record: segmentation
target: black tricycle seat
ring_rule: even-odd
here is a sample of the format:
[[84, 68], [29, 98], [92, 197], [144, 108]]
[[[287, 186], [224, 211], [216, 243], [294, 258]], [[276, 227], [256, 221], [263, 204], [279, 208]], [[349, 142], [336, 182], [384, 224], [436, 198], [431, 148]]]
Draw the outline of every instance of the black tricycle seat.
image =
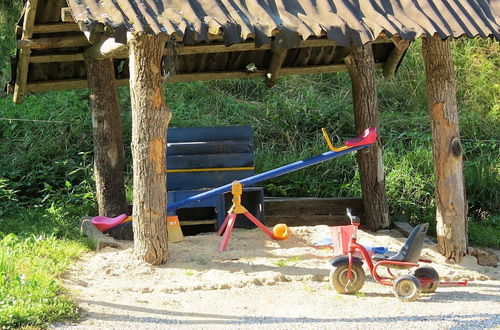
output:
[[[428, 229], [429, 223], [423, 223], [425, 224], [420, 224], [415, 227], [399, 252], [389, 251], [383, 254], [377, 254], [372, 256], [372, 261], [384, 261], [382, 260], [401, 262], [414, 263], [418, 263], [421, 253], [423, 246], [424, 239]], [[398, 264], [385, 264], [384, 266], [391, 267], [400, 268], [404, 265]]]

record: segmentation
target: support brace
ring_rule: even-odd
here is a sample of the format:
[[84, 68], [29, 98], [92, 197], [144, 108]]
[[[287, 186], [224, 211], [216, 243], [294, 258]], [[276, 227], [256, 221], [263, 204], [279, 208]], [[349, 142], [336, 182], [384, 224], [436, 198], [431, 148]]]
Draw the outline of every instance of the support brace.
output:
[[221, 252], [225, 250], [229, 242], [230, 238], [235, 222], [237, 215], [242, 214], [244, 215], [273, 240], [277, 240], [273, 233], [266, 227], [244, 207], [241, 203], [241, 196], [243, 191], [242, 184], [237, 181], [233, 181], [231, 190], [233, 197], [233, 204], [229, 211], [228, 210], [228, 215], [217, 233], [220, 237], [223, 233], [223, 237], [218, 250]]

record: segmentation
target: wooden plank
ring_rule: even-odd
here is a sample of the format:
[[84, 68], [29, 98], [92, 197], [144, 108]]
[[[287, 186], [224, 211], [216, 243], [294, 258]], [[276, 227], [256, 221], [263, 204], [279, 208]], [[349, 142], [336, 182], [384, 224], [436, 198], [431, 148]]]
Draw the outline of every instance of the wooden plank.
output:
[[188, 226], [201, 225], [205, 225], [216, 224], [217, 222], [216, 218], [211, 220], [197, 220], [189, 221], [187, 220], [183, 221], [179, 221], [180, 225], [183, 226]]
[[90, 44], [86, 37], [82, 34], [81, 36], [56, 37], [40, 38], [35, 39], [23, 38], [22, 40], [18, 40], [17, 45], [17, 49], [46, 49], [53, 48], [76, 47], [81, 47], [90, 46]]
[[231, 72], [205, 72], [185, 74], [178, 74], [170, 76], [166, 79], [166, 82], [184, 82], [195, 81], [218, 80], [234, 79], [251, 78], [264, 77], [266, 73], [262, 72], [252, 72], [236, 71]]
[[266, 215], [265, 219], [266, 226], [271, 227], [279, 223], [283, 223], [289, 226], [311, 226], [320, 225], [335, 226], [346, 225], [351, 224], [347, 216], [335, 215], [305, 215], [301, 214], [295, 215]]
[[340, 215], [344, 216], [346, 213], [346, 208], [350, 207], [355, 215], [364, 214], [363, 199], [361, 198], [266, 198], [264, 202], [265, 204], [266, 216], [283, 215], [291, 215], [296, 216], [304, 214], [307, 215]]
[[[27, 84], [27, 92], [32, 93], [38, 93], [48, 91], [66, 90], [77, 89], [82, 89], [87, 88], [87, 80], [77, 79], [64, 79], [66, 80], [47, 81], [43, 81], [31, 83]], [[116, 82], [117, 86], [125, 86], [129, 84], [128, 78], [126, 79], [117, 79]]]
[[[238, 79], [247, 78], [261, 78], [265, 77], [266, 72], [246, 72], [237, 71], [233, 72], [206, 72], [200, 73], [178, 74], [170, 77], [165, 81], [170, 83], [211, 80]], [[47, 91], [65, 90], [74, 89], [82, 89], [87, 88], [87, 81], [80, 79], [65, 79], [67, 80], [46, 81], [34, 82], [27, 85], [28, 92], [33, 93], [37, 93]], [[331, 65], [329, 66], [317, 66], [307, 67], [283, 68], [281, 74], [286, 75], [311, 74], [322, 73], [329, 73], [346, 71], [345, 65]], [[124, 86], [128, 84], [128, 78], [116, 80], [117, 86]], [[384, 63], [376, 63], [375, 67], [380, 69]]]
[[[265, 44], [258, 48], [256, 46], [254, 42], [243, 42], [227, 46], [223, 44], [205, 44], [201, 45], [187, 46], [180, 44], [176, 45], [174, 53], [177, 55], [189, 55], [200, 54], [215, 53], [247, 51], [261, 50], [262, 51], [271, 49], [271, 44]], [[336, 46], [336, 43], [327, 39], [312, 39], [301, 41], [298, 48], [317, 47]], [[112, 56], [116, 58], [124, 58], [128, 57], [128, 49], [121, 49], [121, 50], [113, 53]], [[372, 42], [373, 44], [384, 43], [390, 43], [391, 41], [385, 37], [380, 37]], [[168, 55], [171, 51], [168, 47], [164, 49], [164, 55]]]
[[61, 18], [62, 22], [70, 23], [74, 23], [75, 21], [71, 12], [71, 9], [68, 7], [65, 7], [61, 8]]
[[35, 25], [33, 28], [33, 33], [49, 33], [70, 32], [76, 32], [80, 31], [78, 24], [74, 23], [52, 23], [50, 24], [43, 24]]
[[[213, 53], [228, 52], [241, 51], [264, 50], [271, 50], [271, 44], [266, 44], [257, 49], [254, 42], [245, 42], [226, 46], [223, 44], [212, 44], [204, 45], [186, 46], [180, 45], [176, 46], [175, 54], [180, 55], [187, 55], [196, 54]], [[309, 39], [301, 41], [298, 48], [315, 47], [319, 47], [336, 46], [336, 43], [328, 39]], [[389, 39], [380, 37], [372, 42], [373, 44], [384, 43], [390, 43]], [[166, 48], [164, 54], [168, 53], [170, 49]]]
[[[254, 42], [248, 42], [232, 45], [227, 47], [222, 44], [214, 44], [190, 46], [177, 45], [175, 51], [175, 55], [187, 55], [213, 53], [260, 50], [270, 50], [272, 45], [265, 45], [260, 48], [256, 49]], [[47, 38], [43, 38], [20, 41], [18, 43], [18, 48], [31, 48], [36, 49], [82, 46], [91, 46], [86, 38], [82, 36], [67, 36], [69, 37]], [[95, 45], [88, 50], [89, 54], [96, 52], [102, 57], [110, 56], [114, 58], [128, 58], [128, 48], [125, 44], [114, 43], [113, 39], [106, 39], [102, 44], [103, 50], [97, 49], [100, 44]], [[326, 39], [318, 39], [316, 40], [306, 40], [301, 42], [299, 48], [310, 47], [316, 47], [333, 46], [336, 44]], [[372, 43], [388, 43], [384, 38], [378, 41], [376, 40]], [[164, 55], [168, 55], [171, 50], [165, 47]], [[62, 25], [72, 25], [70, 24], [59, 24]], [[76, 29], [78, 26], [75, 23]]]
[[91, 57], [97, 59], [102, 59], [107, 57], [122, 58], [128, 58], [128, 48], [127, 44], [118, 43], [114, 41], [114, 39], [109, 38], [102, 40], [93, 46], [85, 50], [85, 56]]
[[84, 61], [84, 57], [82, 53], [76, 53], [72, 54], [57, 54], [37, 55], [31, 56], [29, 62], [32, 63], [42, 63], [63, 62], [73, 62]]
[[[31, 54], [31, 49], [21, 49], [19, 52], [16, 75], [16, 80], [14, 89], [13, 98], [14, 103], [19, 104], [23, 102], [25, 98], [26, 92], [26, 87], [28, 74], [29, 58]], [[28, 0], [25, 4], [25, 10], [24, 15], [23, 28], [21, 38], [24, 39], [28, 39], [32, 37], [32, 28], [33, 28], [36, 15], [36, 11], [38, 0]]]

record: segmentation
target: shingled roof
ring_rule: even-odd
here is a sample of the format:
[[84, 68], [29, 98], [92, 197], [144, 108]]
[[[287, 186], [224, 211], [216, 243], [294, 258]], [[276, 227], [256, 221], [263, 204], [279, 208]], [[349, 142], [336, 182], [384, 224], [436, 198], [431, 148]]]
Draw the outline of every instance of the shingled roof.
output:
[[[476, 0], [362, 0], [101, 0], [25, 0], [25, 11], [17, 29], [18, 51], [13, 61], [13, 78], [7, 89], [18, 103], [22, 102], [25, 94], [52, 90], [86, 88], [86, 74], [83, 53], [91, 44], [82, 30], [100, 38], [113, 38], [117, 42], [126, 43], [127, 33], [162, 34], [168, 36], [165, 61], [171, 74], [167, 82], [254, 77], [266, 77], [274, 51], [286, 50], [280, 74], [301, 74], [345, 71], [344, 57], [348, 55], [350, 46], [371, 42], [376, 68], [383, 68], [386, 75], [392, 75], [402, 60], [407, 42], [424, 35], [440, 34], [441, 38], [467, 36], [493, 37], [500, 40], [499, 15], [500, 1]], [[128, 85], [128, 52], [114, 56], [117, 85]]]

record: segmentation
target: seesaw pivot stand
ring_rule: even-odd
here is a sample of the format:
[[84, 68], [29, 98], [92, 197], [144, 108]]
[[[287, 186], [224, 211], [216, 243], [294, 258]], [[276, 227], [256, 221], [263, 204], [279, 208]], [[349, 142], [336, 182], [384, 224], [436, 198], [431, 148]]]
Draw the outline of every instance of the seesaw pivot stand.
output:
[[217, 234], [221, 236], [223, 232], [223, 238], [218, 249], [221, 253], [225, 250], [229, 242], [230, 238], [237, 216], [241, 214], [243, 215], [251, 221], [267, 235], [273, 240], [277, 240], [273, 233], [266, 227], [241, 204], [241, 196], [243, 191], [242, 184], [238, 181], [233, 181], [231, 191], [233, 197], [232, 200], [233, 204], [229, 211], [227, 216], [224, 221]]

